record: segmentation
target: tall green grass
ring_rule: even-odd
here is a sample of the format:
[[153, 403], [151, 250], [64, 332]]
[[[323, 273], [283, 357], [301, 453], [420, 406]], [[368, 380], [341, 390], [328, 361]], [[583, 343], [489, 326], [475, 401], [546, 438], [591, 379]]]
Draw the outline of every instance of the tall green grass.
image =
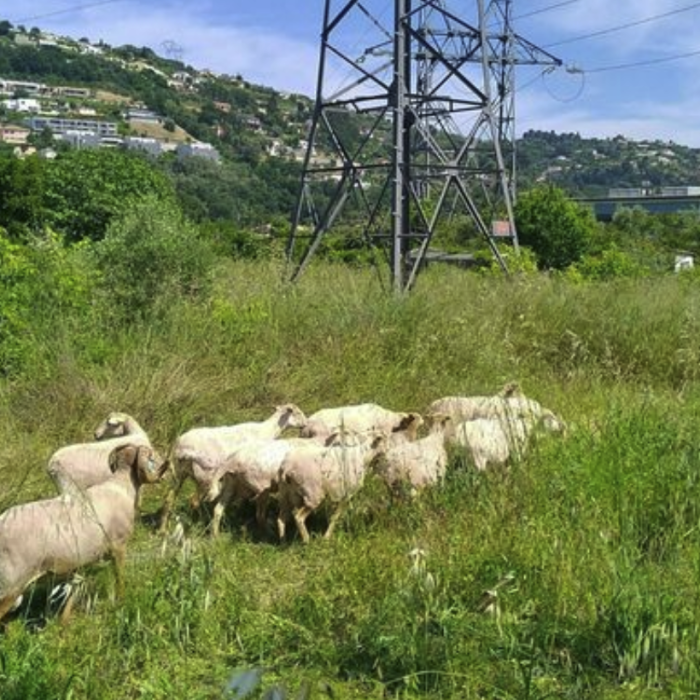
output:
[[[401, 300], [383, 292], [372, 273], [325, 265], [313, 266], [295, 287], [283, 283], [279, 264], [239, 262], [221, 267], [211, 297], [197, 303], [180, 300], [148, 321], [111, 326], [102, 319], [33, 338], [42, 371], [0, 384], [0, 503], [4, 506], [53, 492], [43, 468], [49, 453], [62, 444], [86, 439], [108, 411], [118, 409], [135, 414], [162, 450], [186, 427], [264, 418], [278, 402], [295, 401], [306, 411], [344, 403], [375, 401], [396, 409], [424, 410], [431, 400], [447, 394], [493, 393], [510, 380], [565, 418], [569, 434], [538, 440], [529, 454], [507, 472], [476, 473], [455, 453], [444, 487], [413, 503], [393, 501], [373, 479], [357, 497], [333, 540], [280, 545], [256, 532], [248, 511], [232, 516], [220, 541], [211, 542], [182, 499], [177, 509], [186, 533], [184, 541], [156, 538], [148, 518], [140, 525], [129, 552], [126, 598], [114, 601], [114, 582], [107, 566], [91, 567], [78, 611], [66, 630], [51, 616], [38, 628], [19, 615], [0, 634], [0, 695], [1, 699], [115, 698], [221, 698], [236, 668], [265, 668], [264, 683], [296, 692], [307, 682], [317, 698], [602, 698], [689, 697], [700, 688], [700, 455], [700, 395], [698, 388], [700, 286], [674, 277], [580, 286], [541, 276], [504, 279], [430, 268], [411, 295]], [[145, 493], [145, 514], [157, 511], [165, 485]]]

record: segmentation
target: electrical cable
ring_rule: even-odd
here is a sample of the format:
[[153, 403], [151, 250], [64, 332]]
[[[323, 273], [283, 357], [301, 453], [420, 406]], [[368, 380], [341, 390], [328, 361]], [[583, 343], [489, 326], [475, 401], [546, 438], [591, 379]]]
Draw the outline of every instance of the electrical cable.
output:
[[677, 54], [669, 56], [621, 64], [605, 66], [589, 69], [580, 69], [587, 73], [596, 73], [633, 68], [658, 64], [700, 55], [700, 49], [680, 54]]
[[14, 21], [14, 24], [24, 24], [24, 23], [37, 20], [77, 11], [119, 2], [123, 2], [125, 0], [100, 0], [100, 1], [83, 4], [32, 16], [18, 19]]
[[683, 13], [700, 7], [700, 1], [695, 3], [663, 13], [650, 16], [641, 19], [578, 36], [551, 43], [544, 46], [544, 48], [548, 48], [577, 42], [624, 30], [662, 19], [671, 16]]
[[581, 0], [565, 0], [555, 4], [516, 16], [511, 19], [518, 20], [541, 14], [555, 9], [575, 3]]

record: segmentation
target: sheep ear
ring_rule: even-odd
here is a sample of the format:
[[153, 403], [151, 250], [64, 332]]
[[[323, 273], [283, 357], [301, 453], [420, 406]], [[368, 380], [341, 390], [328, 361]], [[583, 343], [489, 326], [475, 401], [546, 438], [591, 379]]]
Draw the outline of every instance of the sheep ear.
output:
[[143, 476], [145, 481], [151, 482], [156, 480], [161, 476], [163, 465], [157, 457], [156, 453], [147, 446], [142, 446], [138, 448], [138, 454], [137, 465]]
[[398, 425], [394, 426], [391, 432], [398, 432], [406, 429], [413, 423], [416, 418], [416, 414], [412, 413], [408, 413], [403, 415]]
[[371, 443], [371, 449], [378, 449], [382, 447], [382, 446], [386, 444], [386, 440], [385, 436], [380, 434], [373, 439]]
[[109, 460], [109, 466], [112, 473], [115, 473], [125, 463], [132, 464], [135, 456], [133, 446], [129, 445], [123, 445], [116, 448], [110, 453]]
[[111, 451], [108, 462], [110, 470], [112, 473], [116, 472], [118, 466], [119, 460], [119, 454], [122, 448], [118, 447]]

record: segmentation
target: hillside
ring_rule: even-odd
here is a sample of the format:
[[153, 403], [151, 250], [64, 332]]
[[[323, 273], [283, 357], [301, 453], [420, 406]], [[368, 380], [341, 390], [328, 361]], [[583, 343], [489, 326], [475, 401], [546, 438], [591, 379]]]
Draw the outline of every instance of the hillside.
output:
[[[318, 491], [317, 467], [286, 472], [273, 464], [265, 494], [242, 487], [227, 509], [213, 486], [202, 499], [188, 482], [177, 496], [176, 466], [137, 495], [111, 480], [109, 502], [98, 509], [92, 491], [51, 502], [81, 515], [75, 528], [51, 505], [0, 516], [0, 629], [0, 700], [509, 700], [642, 700], [695, 697], [700, 686], [700, 449], [700, 274], [689, 269], [675, 275], [673, 254], [680, 249], [700, 255], [700, 221], [695, 212], [658, 216], [630, 208], [606, 224], [555, 187], [520, 191], [516, 215], [522, 251], [507, 276], [494, 266], [474, 271], [431, 263], [409, 294], [396, 295], [358, 249], [324, 248], [294, 285], [283, 249], [299, 168], [295, 153], [310, 101], [246, 83], [241, 77], [213, 76], [134, 47], [113, 48], [29, 31], [16, 36], [0, 21], [0, 79], [14, 110], [4, 106], [5, 134], [25, 139], [0, 151], [0, 512], [57, 494], [46, 465], [60, 447], [93, 440], [96, 427], [115, 410], [137, 419], [161, 456], [173, 456], [177, 437], [195, 427], [227, 426], [270, 419], [275, 407], [293, 403], [308, 417], [322, 409], [368, 402], [424, 416], [428, 434], [431, 403], [443, 396], [485, 397], [514, 386], [547, 411], [518, 438], [514, 422], [503, 420], [499, 456], [479, 471], [474, 450], [453, 445], [420, 495], [407, 484], [389, 490], [380, 461], [357, 474], [343, 446], [333, 448], [341, 466], [325, 504], [300, 502], [282, 538], [277, 522], [297, 473], [306, 471], [308, 496]], [[631, 171], [640, 151], [651, 151], [645, 173], [690, 163], [692, 152], [669, 145], [600, 140], [592, 152], [579, 136], [530, 132], [521, 140], [524, 182], [564, 182], [598, 162], [598, 179], [576, 181], [578, 187], [603, 187], [626, 151]], [[61, 128], [99, 121], [106, 134], [96, 148], [75, 148], [48, 129], [21, 128], [36, 107]], [[464, 246], [471, 231], [457, 214], [439, 233], [445, 243]], [[77, 577], [35, 577], [53, 566], [67, 575], [81, 563]], [[163, 505], [172, 501], [172, 522], [159, 533]], [[327, 447], [295, 442], [288, 447], [316, 455]], [[308, 510], [309, 543], [304, 545], [297, 525]], [[115, 571], [94, 560], [110, 547]], [[268, 518], [256, 522], [256, 510], [269, 494]], [[221, 533], [214, 538], [212, 515], [224, 510]], [[164, 151], [157, 158], [142, 155], [156, 141]], [[334, 513], [339, 515], [333, 537], [324, 537]], [[354, 471], [356, 492], [344, 492]], [[290, 151], [271, 152], [276, 139]], [[141, 466], [153, 477], [155, 460]]]
[[[271, 157], [298, 163], [302, 158], [313, 103], [307, 96], [286, 94], [247, 82], [243, 76], [217, 74], [157, 55], [151, 48], [127, 45], [118, 47], [44, 33], [37, 29], [23, 32], [5, 22], [0, 25], [0, 78], [9, 101], [0, 110], [0, 123], [22, 125], [36, 112], [64, 118], [85, 118], [110, 121], [121, 137], [132, 137], [131, 147], [171, 151], [184, 142], [198, 141], [208, 144], [227, 162], [255, 165]], [[700, 150], [662, 141], [633, 141], [621, 136], [610, 139], [585, 139], [578, 135], [530, 130], [517, 142], [519, 187], [526, 188], [538, 182], [553, 182], [572, 195], [599, 195], [614, 187], [668, 186], [698, 183]], [[142, 138], [160, 143], [155, 147], [145, 145]]]

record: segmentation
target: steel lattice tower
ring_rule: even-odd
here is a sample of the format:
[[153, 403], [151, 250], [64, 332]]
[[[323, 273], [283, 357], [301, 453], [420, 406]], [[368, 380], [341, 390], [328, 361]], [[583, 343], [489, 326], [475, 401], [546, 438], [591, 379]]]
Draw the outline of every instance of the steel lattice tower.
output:
[[[311, 121], [301, 184], [287, 248], [293, 279], [300, 275], [330, 230], [356, 237], [356, 244], [382, 248], [389, 259], [393, 289], [402, 292], [412, 287], [435, 232], [456, 210], [467, 214], [476, 232], [484, 237], [501, 268], [507, 269], [492, 235], [494, 220], [506, 222], [505, 230], [517, 251], [517, 240], [513, 217], [515, 170], [515, 67], [519, 64], [561, 66], [560, 60], [517, 35], [511, 26], [511, 0], [476, 0], [474, 22], [447, 8], [448, 0], [395, 0], [392, 17], [379, 17], [370, 11], [371, 0], [325, 0], [315, 107]], [[452, 0], [452, 5], [467, 4], [467, 0]]]

